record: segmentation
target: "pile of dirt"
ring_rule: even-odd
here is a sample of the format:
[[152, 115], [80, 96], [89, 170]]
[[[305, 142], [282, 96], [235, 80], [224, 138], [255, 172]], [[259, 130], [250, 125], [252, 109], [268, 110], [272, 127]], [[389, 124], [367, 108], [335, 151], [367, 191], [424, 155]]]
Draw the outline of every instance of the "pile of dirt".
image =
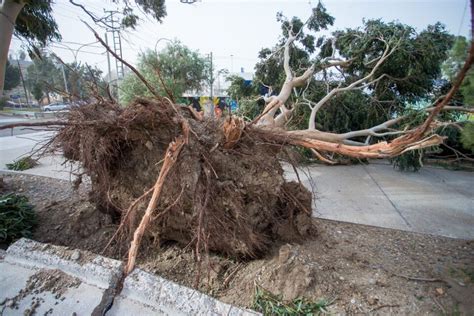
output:
[[285, 181], [280, 163], [277, 157], [281, 147], [259, 141], [257, 134], [253, 135], [251, 130], [245, 131], [230, 146], [225, 133], [224, 120], [196, 118], [187, 108], [174, 105], [165, 100], [138, 99], [125, 109], [114, 103], [103, 102], [71, 109], [68, 119], [69, 125], [59, 131], [53, 143], [54, 148], [61, 149], [67, 159], [80, 162], [92, 181], [92, 200], [104, 211], [123, 223], [128, 233], [122, 234], [122, 240], [112, 246], [120, 247], [129, 241], [141, 218], [150, 197], [143, 198], [134, 209], [128, 207], [153, 186], [160, 172], [165, 153], [170, 143], [186, 132], [183, 127], [184, 122], [189, 128], [186, 142], [164, 183], [159, 202], [154, 213], [154, 220], [147, 232], [145, 240], [156, 244], [165, 241], [175, 241], [184, 246], [190, 246], [197, 251], [214, 251], [233, 257], [258, 257], [266, 253], [270, 246], [278, 240], [290, 241], [303, 240], [314, 233], [311, 217], [311, 193], [300, 184]]

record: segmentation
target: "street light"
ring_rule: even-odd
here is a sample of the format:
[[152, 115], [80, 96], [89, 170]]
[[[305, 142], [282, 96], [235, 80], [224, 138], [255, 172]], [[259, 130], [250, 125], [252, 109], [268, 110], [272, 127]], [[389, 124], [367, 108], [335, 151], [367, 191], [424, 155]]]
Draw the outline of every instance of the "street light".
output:
[[68, 46], [61, 43], [56, 43], [56, 45], [59, 45], [66, 48], [72, 52], [74, 58], [74, 62], [77, 63], [77, 58], [78, 54], [82, 48], [96, 44], [100, 42], [96, 41], [94, 42], [88, 43], [80, 45], [76, 50], [75, 48], [75, 50]]

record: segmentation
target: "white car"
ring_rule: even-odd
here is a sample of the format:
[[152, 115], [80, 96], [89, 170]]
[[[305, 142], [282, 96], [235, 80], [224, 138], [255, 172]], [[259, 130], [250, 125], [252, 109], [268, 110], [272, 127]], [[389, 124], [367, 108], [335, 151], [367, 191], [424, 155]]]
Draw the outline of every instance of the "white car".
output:
[[50, 104], [43, 107], [43, 111], [58, 111], [69, 110], [70, 106], [70, 104], [60, 103], [53, 103], [55, 104]]

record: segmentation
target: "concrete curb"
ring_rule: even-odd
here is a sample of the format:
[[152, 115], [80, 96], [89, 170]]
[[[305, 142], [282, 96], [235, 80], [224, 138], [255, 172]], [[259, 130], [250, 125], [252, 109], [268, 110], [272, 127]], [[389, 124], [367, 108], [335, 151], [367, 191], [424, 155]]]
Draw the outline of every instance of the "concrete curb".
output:
[[144, 306], [148, 311], [152, 310], [154, 313], [174, 315], [177, 313], [184, 315], [230, 315], [235, 316], [260, 315], [259, 313], [239, 308], [219, 301], [211, 297], [190, 288], [185, 287], [155, 275], [150, 274], [140, 269], [135, 269], [125, 280], [121, 293], [115, 298], [115, 302], [111, 309], [106, 315], [110, 316], [115, 315], [125, 315], [138, 308], [136, 306]]
[[7, 250], [7, 254], [3, 261], [8, 263], [15, 264], [30, 268], [39, 268], [57, 269], [77, 278], [83, 282], [97, 287], [103, 289], [107, 289], [115, 285], [122, 276], [122, 262], [97, 255], [88, 252], [75, 250], [69, 250], [64, 247], [50, 245], [37, 242], [24, 238], [22, 238], [10, 246]]

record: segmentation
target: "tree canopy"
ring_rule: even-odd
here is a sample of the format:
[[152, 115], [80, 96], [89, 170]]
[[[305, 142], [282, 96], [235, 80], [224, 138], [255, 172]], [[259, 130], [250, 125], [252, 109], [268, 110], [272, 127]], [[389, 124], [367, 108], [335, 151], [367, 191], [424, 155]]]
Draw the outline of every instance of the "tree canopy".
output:
[[[365, 20], [361, 27], [334, 31], [331, 35], [320, 35], [320, 31], [325, 30], [334, 23], [334, 19], [320, 2], [313, 10], [311, 17], [306, 22], [297, 17], [287, 18], [281, 13], [277, 13], [277, 19], [281, 24], [282, 33], [279, 40], [273, 48], [263, 48], [258, 55], [259, 61], [256, 65], [252, 94], [258, 95], [262, 84], [272, 87], [274, 95], [278, 94], [286, 79], [283, 48], [291, 33], [295, 35], [289, 54], [289, 66], [295, 76], [301, 76], [311, 65], [317, 70], [323, 68], [328, 59], [349, 61], [342, 65], [318, 72], [302, 87], [298, 88], [296, 93], [290, 96], [289, 104], [294, 104], [294, 116], [289, 123], [290, 127], [300, 129], [306, 126], [311, 111], [302, 99], [317, 100], [321, 100], [330, 90], [340, 86], [346, 86], [361, 78], [370, 74], [376, 63], [388, 45], [396, 47], [372, 75], [377, 81], [367, 85], [362, 89], [353, 90], [338, 94], [327, 103], [318, 113], [315, 124], [320, 129], [339, 133], [362, 128], [382, 122], [403, 110], [407, 105], [433, 99], [438, 92], [441, 75], [441, 65], [448, 56], [448, 52], [454, 41], [454, 36], [449, 34], [440, 22], [430, 26], [418, 33], [410, 26], [397, 22], [384, 22], [380, 20]], [[239, 98], [249, 96], [249, 90], [234, 90], [240, 93]], [[230, 86], [235, 88], [237, 81]]]
[[[171, 92], [174, 97], [179, 99], [185, 91], [195, 91], [200, 90], [207, 80], [209, 76], [210, 67], [209, 60], [199, 55], [198, 51], [193, 51], [178, 41], [171, 41], [165, 48], [158, 52], [150, 50], [140, 55], [138, 61], [138, 69], [148, 82], [152, 84], [160, 94], [165, 95]], [[126, 104], [138, 96], [151, 96], [144, 84], [137, 78], [135, 74], [129, 74], [124, 79], [120, 87], [120, 100]], [[167, 93], [166, 89], [170, 90]]]

